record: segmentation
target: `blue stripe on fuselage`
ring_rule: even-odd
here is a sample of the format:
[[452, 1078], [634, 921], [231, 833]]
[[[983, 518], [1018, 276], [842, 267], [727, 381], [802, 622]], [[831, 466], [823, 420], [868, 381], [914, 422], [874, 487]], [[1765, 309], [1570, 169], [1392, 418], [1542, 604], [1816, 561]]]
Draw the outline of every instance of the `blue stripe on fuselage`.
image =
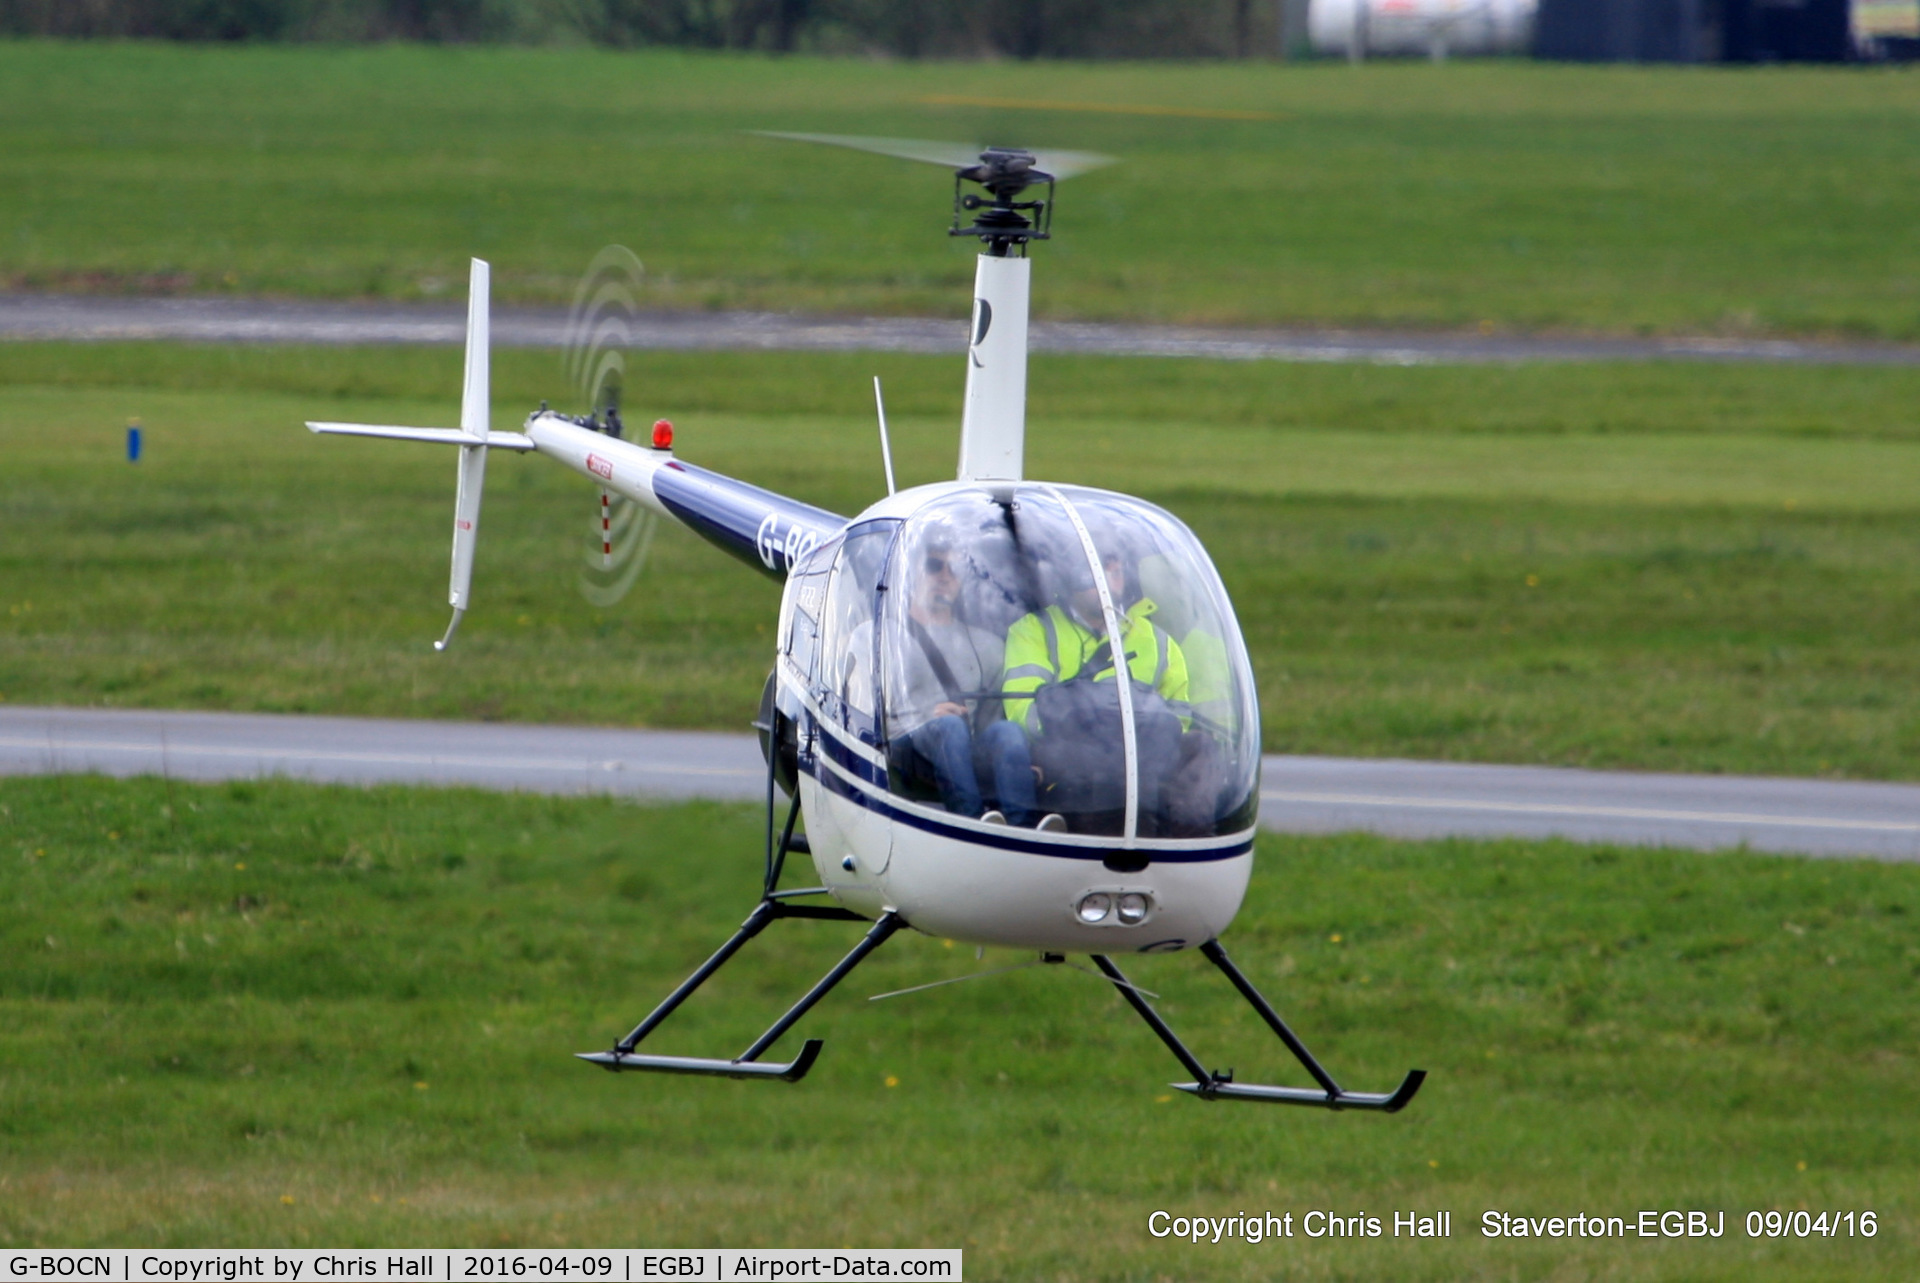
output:
[[653, 472], [652, 487], [655, 495], [666, 509], [703, 538], [773, 578], [784, 579], [790, 567], [845, 527], [848, 521], [834, 513], [675, 459]]
[[886, 768], [875, 764], [834, 735], [823, 730], [813, 737], [817, 752], [863, 782], [884, 790], [888, 787]]
[[[887, 794], [875, 790], [885, 788], [885, 774], [857, 755], [847, 751], [824, 726], [816, 721], [812, 740], [815, 752], [802, 755], [801, 768], [824, 788], [865, 808], [911, 827], [961, 842], [1053, 858], [1101, 862], [1121, 848], [1089, 847], [1050, 841], [1029, 830], [1009, 829], [1003, 832], [960, 826], [892, 803]], [[1252, 850], [1253, 838], [1251, 833], [1224, 839], [1222, 846], [1206, 848], [1163, 849], [1155, 846], [1128, 849], [1129, 857], [1144, 856], [1151, 863], [1205, 863], [1233, 858]], [[820, 758], [824, 757], [867, 783], [867, 787], [856, 786]]]

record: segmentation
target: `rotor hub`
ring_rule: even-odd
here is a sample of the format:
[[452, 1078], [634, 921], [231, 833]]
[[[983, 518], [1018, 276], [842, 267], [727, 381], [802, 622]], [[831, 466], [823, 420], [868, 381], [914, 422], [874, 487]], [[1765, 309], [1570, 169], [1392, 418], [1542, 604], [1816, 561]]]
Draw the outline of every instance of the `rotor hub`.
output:
[[[1049, 239], [1055, 176], [1037, 168], [1034, 154], [1024, 149], [991, 147], [981, 152], [978, 164], [955, 169], [954, 214], [949, 235], [979, 238], [992, 256], [1003, 257], [1033, 241]], [[1045, 199], [1022, 201], [1017, 198], [1030, 188], [1043, 182], [1048, 190]], [[987, 198], [965, 191], [962, 184], [971, 182], [987, 190]], [[975, 216], [963, 224], [963, 213]]]

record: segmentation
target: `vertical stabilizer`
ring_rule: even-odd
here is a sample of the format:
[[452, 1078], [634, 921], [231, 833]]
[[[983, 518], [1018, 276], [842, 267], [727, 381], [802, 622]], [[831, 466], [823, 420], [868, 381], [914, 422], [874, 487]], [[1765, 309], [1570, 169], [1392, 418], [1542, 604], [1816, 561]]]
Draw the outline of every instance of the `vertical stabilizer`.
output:
[[435, 645], [438, 651], [447, 647], [468, 605], [490, 430], [490, 265], [476, 258], [471, 263], [469, 302], [460, 429], [474, 444], [461, 444], [452, 550], [449, 600], [454, 612], [445, 636]]
[[1023, 474], [1030, 260], [1024, 257], [983, 254], [978, 257], [973, 323], [968, 356], [969, 363], [958, 472], [960, 480], [1020, 480]]

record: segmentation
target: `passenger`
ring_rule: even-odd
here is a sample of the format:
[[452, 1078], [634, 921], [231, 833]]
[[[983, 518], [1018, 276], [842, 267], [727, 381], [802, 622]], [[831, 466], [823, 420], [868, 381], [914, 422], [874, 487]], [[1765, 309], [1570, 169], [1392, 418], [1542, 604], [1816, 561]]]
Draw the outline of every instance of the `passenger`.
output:
[[[1009, 629], [1005, 650], [1004, 705], [1008, 724], [1023, 728], [1029, 753], [1044, 770], [1047, 804], [1086, 817], [1070, 826], [1083, 832], [1114, 827], [1114, 813], [1124, 811], [1125, 770], [1117, 695], [1109, 695], [1116, 671], [1098, 586], [1083, 569], [1066, 572], [1054, 586], [1052, 605], [1018, 619]], [[1178, 761], [1189, 682], [1185, 658], [1178, 643], [1150, 620], [1157, 608], [1153, 600], [1135, 593], [1130, 600], [1126, 559], [1112, 550], [1101, 561], [1109, 597], [1121, 617], [1121, 640], [1135, 689], [1158, 698], [1134, 698], [1142, 831], [1156, 830], [1161, 783]], [[1050, 725], [1044, 706], [1053, 707], [1052, 718], [1071, 725]], [[1057, 564], [1074, 566], [1071, 554]]]
[[[895, 727], [889, 750], [890, 766], [912, 783], [931, 784], [948, 811], [993, 823], [1030, 824], [1035, 784], [1021, 731], [999, 719], [993, 700], [981, 701], [999, 684], [1004, 646], [999, 636], [964, 622], [955, 614], [961, 586], [950, 546], [928, 542], [918, 564], [911, 566], [912, 584], [906, 624], [899, 641], [899, 673], [888, 711]], [[980, 785], [981, 768], [992, 778], [997, 809], [988, 809]], [[987, 723], [976, 741], [973, 727], [990, 716]]]
[[1214, 612], [1208, 607], [1198, 586], [1182, 575], [1168, 556], [1156, 554], [1143, 558], [1137, 570], [1142, 588], [1160, 607], [1153, 621], [1177, 639], [1187, 664], [1189, 681], [1187, 731], [1182, 737], [1178, 762], [1160, 790], [1163, 807], [1160, 828], [1163, 836], [1205, 836], [1220, 831], [1220, 822], [1237, 804], [1226, 796], [1228, 784], [1226, 763], [1236, 726], [1230, 660]]
[[1177, 640], [1187, 665], [1189, 681], [1188, 703], [1196, 724], [1218, 737], [1225, 737], [1233, 717], [1229, 665], [1226, 647], [1219, 634], [1203, 622], [1210, 618], [1193, 586], [1166, 555], [1154, 554], [1141, 559], [1138, 572], [1142, 591], [1159, 605], [1152, 622]]

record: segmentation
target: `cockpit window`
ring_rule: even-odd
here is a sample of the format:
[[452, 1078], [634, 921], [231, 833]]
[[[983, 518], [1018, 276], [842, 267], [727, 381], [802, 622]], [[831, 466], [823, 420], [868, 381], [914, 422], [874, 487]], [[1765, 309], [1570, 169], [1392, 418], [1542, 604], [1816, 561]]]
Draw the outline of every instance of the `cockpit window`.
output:
[[783, 600], [783, 608], [786, 612], [781, 629], [785, 653], [794, 667], [811, 688], [818, 660], [819, 642], [829, 573], [840, 546], [839, 540], [833, 540], [814, 551], [789, 577]]
[[821, 637], [821, 658], [815, 694], [825, 714], [866, 742], [875, 743], [877, 728], [874, 716], [876, 705], [873, 614], [891, 542], [900, 523], [876, 520], [848, 533], [836, 556], [826, 590]]
[[1140, 501], [1098, 491], [1022, 483], [993, 494], [985, 490], [946, 494], [918, 510], [901, 531], [879, 613], [880, 712], [893, 791], [971, 818], [1054, 831], [1117, 837], [1198, 837], [1240, 831], [1251, 823], [1258, 766], [1257, 713], [1249, 667], [1227, 597], [1198, 542], [1176, 518]]

